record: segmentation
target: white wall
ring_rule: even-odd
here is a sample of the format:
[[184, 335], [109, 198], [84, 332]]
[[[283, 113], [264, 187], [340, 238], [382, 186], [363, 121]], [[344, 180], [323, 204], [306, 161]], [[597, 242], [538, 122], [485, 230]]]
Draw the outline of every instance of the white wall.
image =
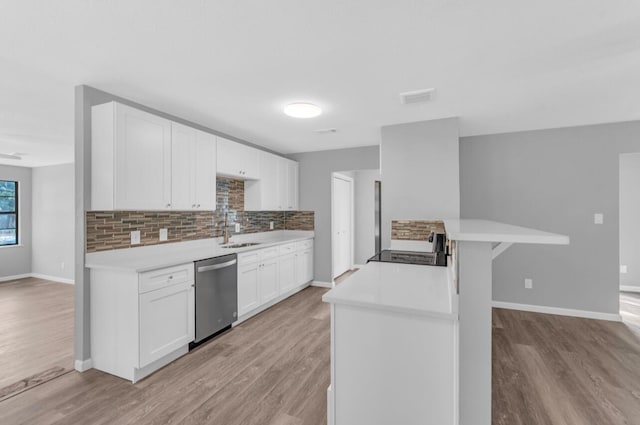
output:
[[0, 180], [5, 180], [18, 181], [18, 199], [19, 203], [18, 210], [18, 231], [19, 245], [0, 247], [0, 280], [12, 276], [18, 276], [31, 273], [32, 243], [31, 206], [32, 172], [31, 168], [0, 165]]
[[374, 232], [375, 222], [374, 224], [375, 210], [374, 200], [375, 193], [374, 186], [376, 180], [380, 180], [380, 173], [378, 169], [373, 170], [362, 170], [354, 172], [354, 193], [355, 217], [354, 260], [355, 264], [365, 264], [368, 258], [372, 257], [375, 253]]
[[620, 273], [620, 286], [625, 287], [634, 287], [640, 291], [640, 153], [620, 154], [620, 265], [627, 265], [627, 273]]
[[381, 153], [382, 201], [382, 248], [390, 248], [391, 219], [431, 219], [458, 218], [460, 213], [459, 159], [458, 118], [434, 120], [382, 127]]
[[55, 278], [65, 281], [73, 281], [74, 275], [74, 164], [64, 164], [52, 166], [33, 168], [32, 173], [32, 273], [44, 277]]

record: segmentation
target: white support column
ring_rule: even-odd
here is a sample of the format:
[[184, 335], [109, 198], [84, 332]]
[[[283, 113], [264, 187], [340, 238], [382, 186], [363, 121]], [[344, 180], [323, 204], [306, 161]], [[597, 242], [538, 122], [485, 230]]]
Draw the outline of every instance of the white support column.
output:
[[460, 425], [491, 425], [491, 406], [492, 338], [491, 328], [492, 318], [492, 244], [488, 242], [458, 242], [459, 317], [460, 358], [459, 371], [459, 411]]

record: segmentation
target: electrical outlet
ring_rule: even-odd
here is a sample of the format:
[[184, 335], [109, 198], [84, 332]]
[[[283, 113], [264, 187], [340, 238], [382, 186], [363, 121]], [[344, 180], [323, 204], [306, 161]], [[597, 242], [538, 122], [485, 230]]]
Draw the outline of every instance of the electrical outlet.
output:
[[168, 229], [164, 228], [159, 230], [159, 240], [162, 241], [167, 241], [168, 239]]
[[235, 233], [239, 233], [241, 230], [241, 228], [240, 223], [235, 223]]
[[62, 261], [60, 266], [61, 270], [64, 270], [65, 268], [65, 263], [63, 262]]
[[620, 265], [620, 273], [622, 274], [626, 274], [628, 271], [627, 265]]
[[603, 224], [604, 220], [604, 217], [602, 213], [597, 213], [595, 214], [594, 215], [594, 224]]
[[132, 231], [130, 235], [131, 235], [131, 245], [141, 244], [140, 243], [140, 231]]
[[274, 222], [272, 221], [270, 221], [270, 230], [273, 230], [274, 228]]
[[527, 278], [524, 280], [525, 284], [525, 288], [528, 289], [532, 289], [533, 284], [533, 280], [529, 278]]

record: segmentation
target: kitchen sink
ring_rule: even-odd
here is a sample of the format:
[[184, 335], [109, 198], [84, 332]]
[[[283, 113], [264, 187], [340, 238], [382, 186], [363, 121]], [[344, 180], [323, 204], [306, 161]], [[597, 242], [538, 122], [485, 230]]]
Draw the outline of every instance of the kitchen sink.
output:
[[221, 246], [223, 247], [221, 248], [240, 248], [253, 246], [261, 244], [259, 243], [248, 242], [246, 243], [235, 243]]

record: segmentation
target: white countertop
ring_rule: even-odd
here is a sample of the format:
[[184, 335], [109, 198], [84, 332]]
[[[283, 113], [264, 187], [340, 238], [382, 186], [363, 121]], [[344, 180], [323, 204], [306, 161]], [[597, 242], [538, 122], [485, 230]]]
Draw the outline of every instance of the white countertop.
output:
[[143, 272], [182, 264], [223, 255], [249, 251], [289, 242], [295, 242], [315, 237], [313, 231], [297, 231], [285, 230], [250, 234], [236, 235], [231, 238], [231, 243], [257, 242], [261, 244], [243, 248], [221, 248], [218, 238], [173, 243], [89, 253], [85, 255], [85, 267], [93, 269], [103, 269], [138, 272]]
[[448, 267], [443, 267], [377, 262], [370, 262], [324, 295], [323, 301], [330, 303], [377, 309], [409, 314], [414, 314], [452, 320], [457, 320], [457, 296], [454, 291]]
[[497, 242], [516, 243], [539, 244], [550, 244], [565, 245], [569, 244], [570, 240], [568, 236], [517, 226], [487, 220], [465, 219], [445, 219], [444, 222], [448, 240], [464, 241]]

